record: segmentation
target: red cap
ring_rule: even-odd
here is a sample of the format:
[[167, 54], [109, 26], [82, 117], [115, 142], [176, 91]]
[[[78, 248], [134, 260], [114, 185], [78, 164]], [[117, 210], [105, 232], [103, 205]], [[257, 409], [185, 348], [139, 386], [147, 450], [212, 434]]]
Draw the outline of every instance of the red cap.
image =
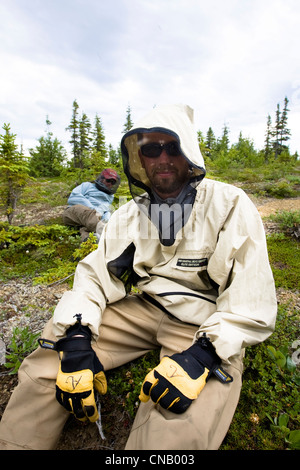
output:
[[116, 180], [117, 182], [118, 178], [118, 174], [115, 170], [111, 169], [107, 168], [109, 169], [105, 169], [101, 172], [101, 176], [105, 178], [106, 179], [110, 179], [112, 178]]

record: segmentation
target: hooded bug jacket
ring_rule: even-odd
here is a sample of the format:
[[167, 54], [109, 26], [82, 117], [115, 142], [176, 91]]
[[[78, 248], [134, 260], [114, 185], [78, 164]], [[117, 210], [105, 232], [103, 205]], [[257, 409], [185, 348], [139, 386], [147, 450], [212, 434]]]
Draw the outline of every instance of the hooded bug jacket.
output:
[[[269, 263], [264, 230], [261, 219], [254, 205], [242, 190], [233, 186], [205, 178], [205, 168], [193, 123], [193, 111], [186, 105], [156, 107], [134, 128], [124, 135], [121, 144], [124, 168], [134, 198], [114, 212], [104, 230], [98, 248], [79, 263], [75, 275], [73, 290], [64, 294], [54, 312], [54, 332], [57, 338], [64, 336], [67, 328], [74, 323], [74, 315], [82, 312], [82, 321], [89, 326], [95, 338], [98, 334], [102, 314], [106, 306], [125, 297], [133, 284], [147, 296], [180, 321], [198, 326], [196, 337], [205, 332], [212, 342], [220, 358], [229, 365], [231, 357], [240, 355], [243, 348], [264, 341], [274, 330], [277, 306], [274, 282]], [[189, 163], [191, 177], [189, 187], [189, 194], [193, 193], [193, 202], [188, 204], [187, 216], [179, 219], [184, 221], [177, 226], [173, 240], [169, 243], [164, 243], [155, 224], [151, 220], [149, 208], [153, 205], [149, 181], [138, 157], [139, 135], [150, 131], [168, 133], [178, 140], [183, 154]], [[164, 204], [161, 208], [162, 218], [168, 226], [176, 206]]]

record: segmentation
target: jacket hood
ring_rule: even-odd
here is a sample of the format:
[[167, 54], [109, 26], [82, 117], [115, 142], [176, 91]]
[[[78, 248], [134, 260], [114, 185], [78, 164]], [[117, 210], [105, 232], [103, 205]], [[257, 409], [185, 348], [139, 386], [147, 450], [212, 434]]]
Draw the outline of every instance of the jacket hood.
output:
[[197, 133], [194, 128], [194, 114], [193, 109], [186, 105], [179, 104], [177, 105], [171, 105], [157, 106], [137, 123], [137, 125], [124, 135], [121, 141], [121, 147], [124, 171], [128, 179], [132, 196], [134, 197], [141, 194], [141, 190], [151, 194], [150, 183], [143, 167], [142, 167], [138, 153], [139, 149], [138, 139], [138, 135], [153, 132], [159, 132], [169, 134], [178, 140], [183, 155], [189, 163], [191, 172], [190, 184], [195, 187], [203, 178], [206, 172], [203, 158], [198, 143]]

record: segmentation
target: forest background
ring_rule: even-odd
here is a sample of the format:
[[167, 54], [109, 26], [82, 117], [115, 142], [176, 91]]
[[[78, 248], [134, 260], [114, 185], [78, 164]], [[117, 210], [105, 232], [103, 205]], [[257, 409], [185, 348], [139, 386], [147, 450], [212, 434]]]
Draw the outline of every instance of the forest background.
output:
[[[0, 304], [2, 308], [0, 316], [1, 331], [0, 338], [5, 347], [5, 364], [0, 365], [1, 413], [16, 382], [16, 374], [21, 362], [34, 347], [41, 330], [41, 323], [52, 315], [56, 300], [51, 305], [32, 299], [14, 311], [8, 296], [9, 283], [23, 288], [36, 293], [45, 286], [52, 292], [71, 288], [74, 271], [79, 260], [98, 247], [93, 233], [86, 243], [80, 244], [80, 237], [75, 229], [63, 226], [61, 218], [62, 210], [72, 189], [83, 181], [91, 181], [106, 167], [115, 168], [121, 176], [122, 182], [115, 197], [114, 208], [131, 197], [123, 169], [120, 149], [106, 143], [104, 128], [100, 117], [96, 114], [93, 124], [74, 99], [70, 121], [65, 131], [69, 133], [71, 151], [70, 155], [51, 131], [51, 123], [47, 115], [45, 135], [39, 138], [37, 147], [30, 149], [28, 157], [16, 144], [16, 136], [8, 123], [4, 123], [0, 141], [0, 261]], [[290, 201], [292, 209], [277, 211], [265, 220], [268, 248], [278, 296], [278, 317], [275, 332], [265, 343], [248, 349], [245, 360], [244, 381], [240, 403], [222, 449], [300, 449], [299, 398], [298, 392], [299, 380], [299, 247], [300, 227], [299, 194], [300, 182], [298, 153], [291, 154], [288, 146], [291, 135], [288, 125], [288, 99], [284, 98], [282, 106], [279, 102], [273, 116], [267, 115], [264, 149], [256, 149], [253, 141], [240, 133], [238, 142], [230, 143], [230, 126], [224, 125], [222, 136], [215, 136], [212, 126], [205, 132], [198, 130], [198, 141], [207, 169], [207, 177], [231, 183], [242, 187], [254, 201], [271, 200]], [[105, 442], [100, 439], [96, 428], [70, 420], [58, 448], [123, 449], [138, 403], [138, 393], [146, 371], [157, 364], [157, 354], [153, 353], [127, 366], [108, 373], [110, 395], [103, 400]], [[133, 128], [132, 109], [128, 106], [121, 134]], [[42, 220], [36, 217], [29, 221], [28, 213], [37, 212], [42, 208], [52, 209]]]

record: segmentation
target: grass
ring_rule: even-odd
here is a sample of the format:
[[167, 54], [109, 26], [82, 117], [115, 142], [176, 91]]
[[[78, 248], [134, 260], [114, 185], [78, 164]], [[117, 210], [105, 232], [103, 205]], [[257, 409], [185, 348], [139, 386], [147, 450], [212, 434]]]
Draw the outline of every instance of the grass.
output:
[[299, 241], [291, 239], [284, 235], [280, 236], [273, 235], [267, 238], [268, 251], [274, 277], [276, 288], [280, 287], [286, 289], [297, 289], [299, 285], [299, 276], [300, 258]]

